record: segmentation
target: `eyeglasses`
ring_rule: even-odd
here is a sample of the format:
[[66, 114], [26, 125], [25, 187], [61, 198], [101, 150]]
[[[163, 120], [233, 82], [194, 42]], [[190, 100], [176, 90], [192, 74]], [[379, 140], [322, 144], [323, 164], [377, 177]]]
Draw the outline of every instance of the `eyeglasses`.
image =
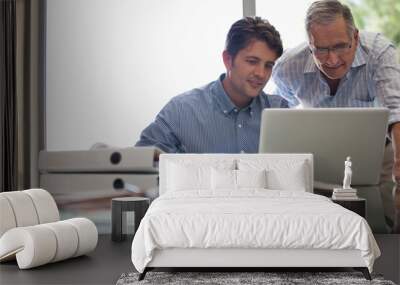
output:
[[341, 43], [331, 47], [316, 47], [312, 45], [310, 45], [311, 52], [317, 57], [320, 58], [327, 58], [329, 54], [329, 52], [333, 52], [337, 55], [341, 55], [346, 53], [351, 49], [352, 45], [351, 43]]

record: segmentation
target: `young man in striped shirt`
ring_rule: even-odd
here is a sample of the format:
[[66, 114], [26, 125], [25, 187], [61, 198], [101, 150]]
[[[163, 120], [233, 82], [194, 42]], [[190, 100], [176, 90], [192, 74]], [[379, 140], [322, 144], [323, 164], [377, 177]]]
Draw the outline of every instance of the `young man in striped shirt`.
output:
[[222, 74], [218, 79], [202, 87], [194, 89], [172, 98], [157, 116], [154, 122], [144, 129], [136, 146], [156, 146], [166, 152], [173, 153], [179, 152], [186, 153], [237, 153], [241, 152], [252, 153], [258, 152], [261, 113], [264, 108], [277, 107], [288, 107], [287, 102], [278, 96], [268, 96], [262, 91], [270, 77], [275, 62], [281, 55], [283, 51], [280, 35], [269, 22], [258, 17], [247, 17], [234, 23], [229, 30], [226, 40], [226, 46], [222, 56], [226, 70], [226, 74]]

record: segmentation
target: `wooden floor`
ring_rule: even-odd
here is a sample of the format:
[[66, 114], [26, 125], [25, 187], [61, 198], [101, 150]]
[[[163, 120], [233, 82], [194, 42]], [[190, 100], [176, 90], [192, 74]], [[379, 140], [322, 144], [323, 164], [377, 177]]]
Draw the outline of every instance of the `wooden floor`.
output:
[[[119, 243], [112, 242], [110, 235], [101, 235], [96, 250], [87, 256], [80, 257], [42, 266], [37, 268], [26, 270], [19, 270], [17, 266], [16, 262], [11, 262], [0, 264], [0, 285], [17, 284], [115, 284], [121, 274], [125, 272], [133, 272], [134, 268], [131, 262], [130, 255], [130, 250], [131, 242], [127, 241]], [[398, 284], [400, 283], [400, 242], [400, 235], [376, 235], [376, 239], [382, 252], [382, 257], [377, 260], [375, 264], [375, 272], [383, 274], [385, 278], [393, 281]]]

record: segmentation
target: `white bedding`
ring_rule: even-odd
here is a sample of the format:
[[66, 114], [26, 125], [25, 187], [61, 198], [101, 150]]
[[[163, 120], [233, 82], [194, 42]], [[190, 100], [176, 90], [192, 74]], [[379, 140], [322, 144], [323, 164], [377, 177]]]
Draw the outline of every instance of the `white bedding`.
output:
[[380, 251], [365, 219], [354, 213], [332, 202], [326, 197], [305, 192], [258, 189], [243, 189], [239, 191], [227, 191], [210, 192], [193, 190], [189, 191], [167, 193], [156, 199], [151, 205], [141, 223], [132, 243], [132, 261], [136, 269], [141, 273], [152, 259], [154, 250], [169, 248], [255, 248], [324, 249], [359, 249], [371, 273], [374, 261], [380, 255]]

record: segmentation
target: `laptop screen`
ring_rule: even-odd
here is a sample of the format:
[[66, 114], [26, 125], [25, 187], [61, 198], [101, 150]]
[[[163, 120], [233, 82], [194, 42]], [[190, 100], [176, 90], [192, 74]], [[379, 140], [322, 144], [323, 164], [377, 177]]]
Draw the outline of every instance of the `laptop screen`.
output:
[[262, 115], [259, 149], [259, 153], [312, 153], [314, 157], [314, 180], [319, 182], [337, 184], [342, 184], [344, 171], [344, 162], [349, 155], [351, 157], [353, 170], [352, 185], [377, 185], [379, 181], [387, 131], [389, 110], [385, 108], [315, 108], [311, 109], [264, 109]]

